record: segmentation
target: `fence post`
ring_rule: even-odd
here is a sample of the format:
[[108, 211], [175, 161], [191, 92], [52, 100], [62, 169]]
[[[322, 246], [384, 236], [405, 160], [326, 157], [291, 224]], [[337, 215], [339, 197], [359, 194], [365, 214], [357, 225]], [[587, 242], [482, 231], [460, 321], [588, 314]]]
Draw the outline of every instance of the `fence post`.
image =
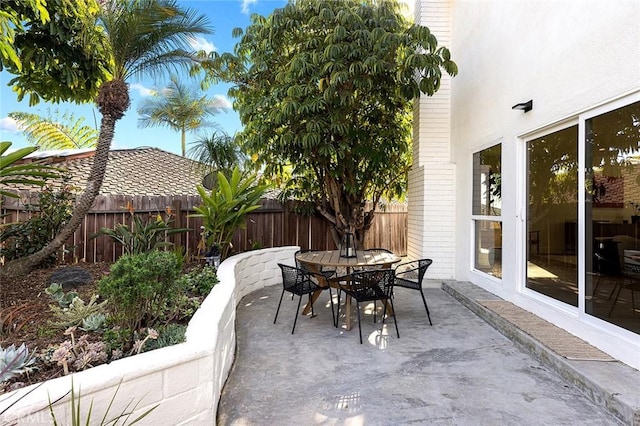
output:
[[[175, 219], [170, 227], [174, 228], [183, 228], [182, 207], [182, 203], [180, 199], [173, 199], [171, 208], [175, 214]], [[182, 240], [183, 242], [183, 233], [177, 233], [173, 235], [173, 240], [174, 247], [183, 247]]]

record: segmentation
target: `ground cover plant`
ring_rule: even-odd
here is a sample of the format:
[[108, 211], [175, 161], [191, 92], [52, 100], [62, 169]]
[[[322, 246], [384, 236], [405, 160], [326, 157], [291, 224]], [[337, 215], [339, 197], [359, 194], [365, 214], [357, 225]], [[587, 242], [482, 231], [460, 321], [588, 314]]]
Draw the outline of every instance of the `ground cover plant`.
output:
[[[60, 265], [35, 270], [23, 277], [10, 277], [2, 280], [0, 292], [0, 394], [21, 387], [89, 368], [124, 357], [182, 342], [187, 323], [202, 301], [218, 281], [214, 270], [200, 263], [186, 262], [172, 252], [152, 251], [139, 255], [127, 255], [114, 264], [102, 263], [72, 265], [81, 268], [91, 275], [90, 281], [75, 288], [66, 288], [50, 283], [51, 274], [69, 265]], [[131, 308], [142, 297], [149, 298], [137, 312]], [[131, 285], [134, 280], [144, 280], [139, 289]], [[131, 271], [141, 266], [142, 271]], [[120, 293], [116, 298], [113, 292]]]

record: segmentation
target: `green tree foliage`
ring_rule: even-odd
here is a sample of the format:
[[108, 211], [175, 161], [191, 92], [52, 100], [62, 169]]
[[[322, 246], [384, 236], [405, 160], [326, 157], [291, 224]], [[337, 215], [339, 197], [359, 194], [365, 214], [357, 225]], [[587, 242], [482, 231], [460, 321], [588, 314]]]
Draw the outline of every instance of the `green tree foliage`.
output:
[[[68, 184], [56, 190], [51, 186], [44, 187], [38, 194], [37, 203], [25, 205], [31, 217], [20, 222], [8, 224], [0, 229], [0, 256], [4, 256], [7, 261], [27, 256], [41, 250], [63, 227], [71, 217], [75, 195], [74, 188]], [[42, 264], [54, 264], [58, 259], [59, 252], [55, 252]]]
[[[67, 91], [42, 92], [52, 95], [44, 99], [53, 100], [57, 97], [74, 100], [87, 100], [75, 94], [76, 85], [64, 78], [73, 67], [89, 66], [97, 79], [103, 64], [106, 77], [104, 83], [100, 84], [97, 97], [91, 96], [86, 99], [94, 99], [102, 116], [99, 135], [91, 171], [84, 191], [77, 201], [72, 218], [61, 232], [45, 247], [35, 254], [6, 264], [1, 274], [23, 274], [36, 266], [63, 245], [81, 224], [99, 192], [103, 181], [116, 122], [122, 118], [130, 105], [129, 88], [126, 81], [133, 76], [149, 75], [155, 77], [168, 70], [175, 70], [193, 65], [194, 58], [189, 42], [197, 35], [211, 33], [207, 18], [191, 9], [181, 8], [175, 0], [106, 0], [101, 2], [97, 12], [83, 15], [82, 29], [90, 28], [94, 30], [77, 33], [67, 28], [60, 29], [55, 35], [66, 41], [71, 47], [78, 38], [87, 43], [77, 49], [89, 46], [91, 51], [99, 53], [101, 62], [84, 61], [82, 56], [75, 56], [75, 62], [70, 64], [63, 62], [59, 64], [65, 75], [56, 77], [68, 85]], [[23, 62], [22, 71], [12, 69], [18, 76], [19, 89], [39, 94], [41, 79], [34, 79], [31, 85]], [[52, 68], [59, 65], [54, 49], [52, 58], [46, 55], [33, 62], [34, 69], [48, 76]], [[30, 31], [36, 22], [20, 13], [20, 19], [25, 19], [31, 25], [26, 27]], [[56, 37], [45, 34], [41, 44], [45, 45]], [[12, 5], [16, 2], [0, 2], [3, 11], [6, 3]], [[63, 14], [64, 10], [48, 9]], [[85, 23], [88, 18], [94, 19], [90, 24]], [[26, 47], [20, 54], [28, 54]], [[56, 0], [51, 0], [55, 6]]]
[[221, 109], [214, 100], [209, 98], [205, 95], [201, 95], [201, 90], [178, 80], [177, 76], [173, 75], [168, 87], [155, 92], [153, 96], [144, 100], [138, 111], [140, 117], [138, 123], [140, 127], [166, 126], [170, 129], [181, 133], [181, 142], [182, 156], [186, 156], [186, 132], [210, 126], [213, 124], [206, 121], [208, 118], [218, 113]]
[[373, 218], [373, 210], [364, 211], [365, 201], [370, 200], [377, 204], [382, 197], [400, 193], [405, 186], [410, 160], [410, 102], [422, 93], [432, 96], [439, 88], [443, 71], [454, 76], [458, 70], [447, 48], [439, 46], [435, 37], [426, 27], [408, 24], [402, 15], [397, 2], [388, 0], [298, 0], [290, 3], [267, 17], [252, 15], [252, 24], [245, 31], [235, 30], [241, 37], [234, 54], [212, 55], [202, 67], [210, 69], [209, 79], [227, 79], [236, 83], [230, 92], [245, 128], [238, 136], [248, 153], [264, 162], [266, 176], [277, 174], [286, 167], [291, 167], [292, 180], [299, 196], [314, 202], [318, 211], [334, 225], [334, 238], [337, 242], [344, 231], [352, 231], [361, 241]]
[[12, 112], [8, 115], [15, 120], [21, 128], [28, 141], [32, 144], [46, 150], [76, 149], [96, 147], [98, 132], [94, 127], [84, 125], [84, 117], [75, 118], [73, 114], [66, 112], [60, 117], [56, 112], [56, 116], [43, 117], [37, 114], [22, 112]]
[[[218, 176], [216, 172], [222, 172], [227, 175], [237, 166], [243, 169], [247, 158], [242, 151], [236, 142], [235, 138], [223, 132], [214, 132], [210, 134], [204, 133], [199, 134], [195, 141], [192, 142], [190, 148], [187, 152], [187, 156], [195, 161], [203, 167], [204, 173]], [[213, 186], [206, 185], [208, 188]]]
[[94, 99], [101, 84], [109, 77], [109, 57], [104, 54], [103, 46], [98, 41], [98, 33], [93, 22], [100, 10], [97, 0], [2, 0], [0, 4], [0, 69], [5, 69], [16, 76], [8, 83], [17, 94], [19, 101], [29, 94], [29, 105], [34, 105], [41, 99], [53, 102], [67, 101], [86, 102]]

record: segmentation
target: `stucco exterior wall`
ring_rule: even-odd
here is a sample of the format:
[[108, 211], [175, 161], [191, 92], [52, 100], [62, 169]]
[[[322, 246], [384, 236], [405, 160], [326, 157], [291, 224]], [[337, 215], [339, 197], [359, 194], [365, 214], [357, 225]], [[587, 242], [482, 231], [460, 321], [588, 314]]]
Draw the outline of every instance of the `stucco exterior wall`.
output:
[[[417, 168], [414, 180], [420, 181], [409, 193], [410, 223], [414, 211], [423, 215], [410, 231], [420, 235], [410, 237], [410, 250], [433, 252], [429, 230], [434, 212], [429, 209], [433, 201], [426, 189], [438, 182], [443, 189], [452, 184], [454, 211], [440, 227], [455, 224], [450, 234], [455, 236], [453, 274], [455, 279], [473, 282], [494, 293], [523, 307], [564, 328], [635, 367], [640, 369], [640, 344], [636, 335], [597, 322], [584, 313], [538, 298], [527, 296], [521, 291], [524, 285], [525, 230], [524, 193], [526, 178], [524, 136], [570, 120], [577, 120], [580, 113], [640, 90], [640, 2], [633, 0], [567, 0], [545, 1], [476, 0], [471, 1], [417, 0], [416, 13], [422, 23], [433, 29], [439, 28], [444, 16], [450, 16], [450, 37], [437, 38], [451, 49], [452, 57], [458, 64], [460, 74], [451, 80], [449, 102], [449, 135], [443, 128], [438, 151], [429, 146], [434, 139], [433, 123], [442, 118], [437, 111], [432, 111], [431, 99], [421, 100], [417, 108], [415, 125], [419, 165], [446, 161], [445, 146], [449, 151], [449, 162], [454, 178], [442, 172], [433, 177]], [[498, 143], [502, 144], [502, 203], [503, 236], [501, 281], [472, 270], [472, 153]], [[533, 99], [533, 111], [512, 110], [512, 105]]]

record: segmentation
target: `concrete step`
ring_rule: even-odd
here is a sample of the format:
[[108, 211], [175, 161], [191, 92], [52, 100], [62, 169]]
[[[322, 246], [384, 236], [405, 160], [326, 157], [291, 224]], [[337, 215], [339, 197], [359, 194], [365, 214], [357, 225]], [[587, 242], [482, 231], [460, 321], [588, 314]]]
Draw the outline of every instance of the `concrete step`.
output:
[[[619, 361], [605, 361], [569, 359], [556, 353], [546, 345], [521, 328], [495, 312], [482, 305], [479, 301], [503, 300], [493, 294], [469, 282], [446, 281], [442, 283], [443, 290], [479, 316], [517, 344], [524, 350], [555, 371], [586, 394], [593, 402], [603, 407], [626, 424], [640, 426], [640, 372]], [[567, 333], [569, 338], [578, 339], [558, 327], [557, 334]], [[516, 308], [526, 312], [523, 308]]]

